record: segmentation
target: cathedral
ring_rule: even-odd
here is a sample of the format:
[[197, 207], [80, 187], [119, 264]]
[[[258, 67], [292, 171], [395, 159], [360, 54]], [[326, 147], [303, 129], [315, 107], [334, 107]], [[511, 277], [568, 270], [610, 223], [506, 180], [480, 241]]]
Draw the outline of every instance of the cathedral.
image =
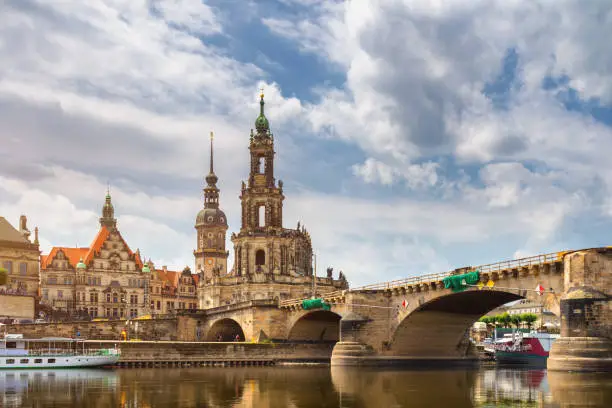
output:
[[313, 296], [316, 287], [316, 294], [348, 288], [348, 284], [345, 278], [334, 279], [330, 269], [325, 277], [315, 277], [313, 271], [313, 254], [311, 238], [305, 227], [298, 222], [295, 229], [283, 228], [283, 182], [274, 177], [274, 136], [270, 130], [269, 122], [264, 113], [264, 95], [260, 94], [260, 112], [255, 121], [255, 131], [251, 129], [249, 146], [250, 156], [250, 170], [248, 180], [242, 182], [240, 198], [241, 202], [241, 227], [237, 233], [232, 233], [231, 238], [234, 248], [234, 262], [231, 270], [227, 263], [229, 252], [225, 247], [228, 226], [225, 214], [220, 208], [219, 191], [216, 185], [218, 178], [214, 172], [213, 138], [211, 133], [210, 158], [210, 169], [204, 190], [204, 208], [196, 215], [197, 248], [194, 252], [195, 266], [200, 276], [198, 295], [200, 308], [204, 309], [253, 300], [278, 300]]

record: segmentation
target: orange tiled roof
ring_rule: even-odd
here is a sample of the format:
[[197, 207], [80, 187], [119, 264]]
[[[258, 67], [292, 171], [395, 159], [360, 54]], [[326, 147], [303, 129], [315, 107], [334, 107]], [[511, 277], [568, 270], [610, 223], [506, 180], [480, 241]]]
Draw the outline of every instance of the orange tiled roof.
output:
[[[62, 247], [53, 247], [49, 254], [41, 256], [41, 266], [44, 270], [49, 265], [60, 249], [67, 257], [72, 266], [76, 266], [76, 265], [82, 257], [85, 264], [89, 264], [93, 259], [96, 253], [99, 253], [104, 243], [110, 235], [110, 231], [104, 226], [102, 226], [96, 235], [93, 241], [89, 247], [76, 248]], [[130, 256], [134, 255], [136, 264], [142, 270], [143, 263], [139, 255], [133, 253], [119, 232], [119, 237], [127, 249], [128, 253]]]
[[79, 260], [86, 255], [89, 250], [89, 247], [80, 248], [58, 247], [53, 247], [50, 252], [46, 255], [41, 255], [41, 268], [45, 269], [49, 266], [59, 251], [62, 251], [66, 256], [71, 266], [75, 267]]

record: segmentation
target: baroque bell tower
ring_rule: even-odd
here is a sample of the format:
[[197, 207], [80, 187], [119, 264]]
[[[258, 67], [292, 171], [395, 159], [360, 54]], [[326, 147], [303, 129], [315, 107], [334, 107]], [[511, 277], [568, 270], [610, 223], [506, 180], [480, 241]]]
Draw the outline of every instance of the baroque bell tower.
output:
[[219, 207], [219, 190], [216, 185], [218, 178], [214, 172], [213, 131], [210, 134], [210, 169], [208, 174], [205, 179], [207, 184], [204, 189], [204, 208], [198, 212], [196, 219], [195, 227], [197, 234], [197, 248], [194, 252], [196, 270], [200, 273], [204, 281], [208, 281], [214, 276], [226, 275], [227, 271], [227, 260], [229, 253], [226, 249], [226, 235], [228, 227], [227, 219], [223, 211]]
[[263, 92], [260, 96], [260, 113], [255, 122], [256, 134], [251, 130], [249, 150], [250, 150], [250, 172], [247, 186], [243, 181], [241, 194], [242, 214], [241, 233], [273, 233], [282, 229], [282, 209], [284, 197], [282, 189], [283, 184], [280, 180], [277, 186], [274, 174], [274, 137], [270, 131], [269, 124], [264, 112], [264, 97]]

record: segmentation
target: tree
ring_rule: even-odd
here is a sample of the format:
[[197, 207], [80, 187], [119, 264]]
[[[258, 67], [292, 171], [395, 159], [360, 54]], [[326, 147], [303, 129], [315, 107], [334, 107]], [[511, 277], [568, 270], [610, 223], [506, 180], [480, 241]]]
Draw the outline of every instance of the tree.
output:
[[522, 322], [522, 315], [516, 314], [510, 316], [510, 320], [512, 324], [516, 326], [517, 330], [519, 328]]
[[503, 324], [503, 327], [507, 328], [510, 326], [511, 320], [511, 316], [506, 312], [498, 316], [498, 321]]
[[528, 328], [531, 329], [532, 326], [535, 321], [537, 321], [538, 317], [536, 314], [532, 313], [525, 313], [521, 315], [521, 320], [526, 323]]

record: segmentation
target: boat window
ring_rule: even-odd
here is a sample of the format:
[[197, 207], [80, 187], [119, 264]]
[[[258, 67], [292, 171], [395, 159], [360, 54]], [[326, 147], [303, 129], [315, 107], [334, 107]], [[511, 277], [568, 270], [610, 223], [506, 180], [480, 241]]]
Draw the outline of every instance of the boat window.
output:
[[20, 359], [20, 364], [25, 364], [29, 363], [29, 359]]
[[15, 362], [15, 360], [13, 359], [6, 359], [6, 364], [14, 364]]
[[44, 361], [41, 359], [35, 359], [34, 362], [36, 364], [40, 364]]
[[51, 358], [46, 361], [49, 363], [55, 363], [56, 361], [56, 359], [52, 358]]
[[7, 349], [11, 348], [9, 349], [14, 349], [16, 348], [16, 344], [18, 343], [14, 342], [6, 342], [6, 347]]

